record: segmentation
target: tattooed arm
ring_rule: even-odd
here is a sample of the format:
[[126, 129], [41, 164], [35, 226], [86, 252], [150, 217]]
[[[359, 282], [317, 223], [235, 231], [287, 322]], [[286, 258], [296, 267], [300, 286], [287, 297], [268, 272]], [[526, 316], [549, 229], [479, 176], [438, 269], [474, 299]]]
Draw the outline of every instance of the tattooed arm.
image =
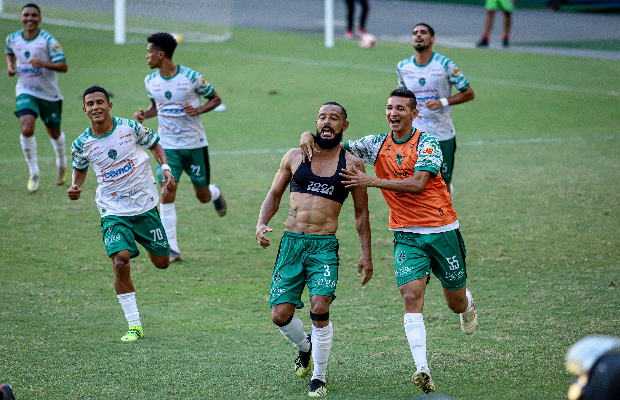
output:
[[[265, 235], [265, 233], [274, 231], [268, 225], [268, 224], [279, 208], [282, 197], [292, 177], [291, 161], [296, 156], [292, 153], [299, 153], [299, 149], [292, 149], [286, 153], [281, 162], [280, 167], [274, 178], [271, 188], [264, 201], [261, 208], [257, 224], [255, 237], [259, 245], [265, 249], [270, 246], [271, 242]], [[296, 210], [289, 209], [289, 215]]]
[[[351, 192], [354, 204], [355, 222], [357, 232], [360, 240], [362, 251], [362, 255], [358, 264], [358, 276], [362, 276], [363, 271], [363, 278], [360, 284], [364, 285], [370, 280], [373, 274], [373, 268], [371, 252], [371, 233], [369, 217], [367, 189], [364, 187], [352, 187]], [[360, 159], [348, 153], [347, 154], [347, 169], [354, 167], [358, 170], [365, 172], [365, 167]]]

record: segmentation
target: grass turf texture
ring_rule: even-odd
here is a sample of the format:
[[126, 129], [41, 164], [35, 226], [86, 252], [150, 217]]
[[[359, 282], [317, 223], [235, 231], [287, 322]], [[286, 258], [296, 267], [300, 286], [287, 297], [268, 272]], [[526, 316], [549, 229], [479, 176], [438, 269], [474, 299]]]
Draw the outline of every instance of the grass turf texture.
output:
[[[355, 42], [337, 41], [335, 49], [324, 49], [323, 38], [238, 29], [229, 43], [179, 45], [174, 61], [203, 72], [230, 110], [203, 115], [210, 142], [212, 180], [220, 185], [228, 202], [228, 214], [220, 220], [210, 205], [200, 205], [184, 175], [177, 195], [178, 233], [184, 261], [162, 271], [151, 266], [144, 252], [131, 263], [146, 338], [130, 344], [118, 341], [128, 328], [113, 288], [112, 266], [104, 251], [94, 199], [96, 181], [91, 169], [80, 200], [71, 203], [64, 187], [56, 187], [53, 153], [40, 119], [36, 126], [42, 175], [38, 194], [26, 192], [27, 168], [21, 154], [12, 93], [16, 81], [0, 73], [3, 145], [0, 149], [1, 188], [0, 229], [0, 380], [12, 384], [19, 399], [67, 399], [136, 398], [184, 399], [307, 398], [306, 382], [293, 375], [295, 351], [271, 323], [268, 297], [270, 277], [286, 215], [287, 195], [271, 224], [273, 247], [263, 252], [254, 240], [255, 220], [285, 149], [297, 146], [300, 132], [313, 129], [317, 110], [325, 101], [338, 101], [347, 108], [351, 125], [344, 139], [387, 131], [384, 109], [388, 93], [396, 86], [395, 63], [413, 53], [409, 45], [381, 43], [372, 51], [360, 50]], [[620, 335], [620, 293], [619, 220], [620, 162], [617, 62], [439, 47], [435, 50], [457, 61], [476, 91], [476, 100], [453, 108], [459, 143], [455, 175], [455, 204], [468, 252], [469, 282], [479, 314], [480, 328], [468, 338], [461, 332], [457, 316], [447, 309], [437, 279], [432, 279], [427, 291], [425, 311], [429, 359], [438, 391], [462, 399], [564, 399], [572, 378], [563, 368], [564, 353], [571, 344], [590, 333]], [[331, 310], [335, 333], [328, 371], [329, 399], [407, 399], [423, 394], [410, 380], [414, 367], [402, 325], [402, 301], [395, 285], [391, 235], [387, 229], [387, 208], [378, 189], [369, 189], [375, 275], [363, 290], [355, 273], [360, 254], [351, 201], [345, 202], [340, 221], [341, 268], [337, 296]], [[70, 143], [90, 124], [82, 111], [81, 92], [95, 83], [113, 92], [113, 116], [129, 117], [148, 104], [142, 78], [150, 72], [144, 60], [146, 45], [113, 46], [113, 33], [44, 25], [62, 43], [70, 71], [60, 75], [63, 102], [63, 128]], [[2, 21], [0, 32], [3, 37], [20, 27], [16, 21]], [[298, 313], [309, 329], [307, 308]], [[145, 124], [156, 129], [156, 119]]]

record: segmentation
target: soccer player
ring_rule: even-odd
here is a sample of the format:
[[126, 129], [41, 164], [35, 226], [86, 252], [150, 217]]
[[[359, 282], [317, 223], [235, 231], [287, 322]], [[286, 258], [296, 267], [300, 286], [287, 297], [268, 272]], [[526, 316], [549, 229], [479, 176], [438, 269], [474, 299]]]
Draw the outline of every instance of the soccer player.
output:
[[[299, 348], [299, 353], [295, 363], [296, 376], [305, 377], [312, 367], [311, 358], [314, 363], [313, 375], [310, 383], [309, 396], [318, 397], [326, 394], [326, 370], [333, 337], [332, 325], [329, 319], [329, 307], [335, 296], [339, 265], [338, 242], [335, 236], [338, 226], [338, 217], [342, 206], [350, 191], [354, 202], [355, 222], [363, 253], [358, 264], [358, 275], [364, 274], [361, 284], [365, 285], [372, 276], [371, 241], [367, 193], [366, 188], [358, 187], [347, 189], [341, 184], [340, 172], [343, 168], [355, 166], [363, 171], [364, 167], [359, 159], [346, 152], [339, 146], [344, 131], [348, 126], [346, 110], [337, 103], [329, 102], [320, 108], [316, 125], [316, 143], [323, 150], [316, 154], [311, 162], [303, 162], [300, 148], [290, 149], [283, 158], [270, 190], [262, 205], [256, 229], [256, 238], [260, 246], [265, 249], [272, 243], [264, 234], [274, 231], [267, 225], [278, 210], [283, 195], [290, 181], [290, 202], [285, 231], [281, 241], [271, 283], [270, 302], [272, 309], [272, 320], [286, 338]], [[310, 315], [313, 325], [311, 334], [306, 335], [302, 321], [295, 314], [295, 310], [303, 308], [301, 294], [307, 284], [311, 300]]]
[[368, 0], [345, 0], [347, 5], [347, 28], [345, 32], [345, 39], [351, 39], [355, 37], [353, 30], [354, 23], [355, 5], [356, 1], [360, 3], [361, 9], [361, 13], [359, 19], [359, 25], [358, 32], [360, 36], [366, 34], [367, 32], [365, 28], [366, 21], [369, 9]]
[[[397, 63], [398, 87], [408, 89], [416, 95], [419, 114], [415, 123], [417, 129], [433, 136], [438, 140], [444, 157], [441, 172], [449, 193], [453, 193], [452, 177], [456, 147], [455, 131], [451, 112], [452, 106], [472, 100], [474, 96], [474, 92], [468, 81], [454, 62], [447, 58], [433, 51], [432, 47], [435, 40], [434, 31], [428, 24], [420, 23], [413, 28], [412, 44], [414, 51], [414, 56]], [[452, 85], [460, 92], [451, 96]]]
[[485, 7], [487, 11], [485, 18], [483, 32], [480, 40], [477, 44], [477, 47], [489, 47], [489, 37], [493, 26], [495, 13], [498, 9], [502, 11], [504, 16], [503, 25], [503, 32], [502, 43], [503, 47], [507, 47], [509, 44], [510, 33], [512, 22], [511, 14], [514, 10], [514, 3], [518, 0], [486, 0]]
[[56, 155], [57, 175], [57, 185], [64, 185], [67, 178], [66, 141], [64, 132], [60, 129], [61, 121], [62, 96], [58, 84], [57, 72], [67, 72], [68, 68], [63, 50], [57, 40], [45, 30], [38, 28], [42, 20], [40, 8], [35, 4], [30, 3], [23, 6], [20, 19], [23, 29], [9, 35], [6, 39], [6, 58], [9, 77], [18, 75], [16, 90], [16, 115], [19, 119], [21, 131], [20, 142], [30, 173], [27, 189], [31, 192], [38, 191], [40, 174], [37, 156], [37, 143], [34, 135], [36, 117], [40, 116], [46, 128]]
[[[369, 136], [345, 143], [343, 147], [366, 163], [374, 165], [376, 177], [371, 177], [355, 166], [348, 166], [341, 175], [346, 188], [379, 187], [390, 209], [389, 227], [394, 233], [394, 255], [396, 280], [404, 305], [404, 327], [416, 368], [412, 379], [426, 394], [435, 390], [427, 360], [426, 343], [426, 332], [422, 313], [426, 288], [431, 272], [440, 280], [448, 307], [454, 312], [460, 314], [461, 328], [467, 334], [473, 333], [477, 326], [477, 316], [471, 293], [466, 287], [465, 247], [459, 229], [459, 223], [444, 181], [441, 174], [442, 152], [435, 138], [414, 128], [413, 121], [417, 116], [416, 96], [408, 89], [396, 89], [390, 95], [386, 108], [386, 118], [392, 131], [386, 134]], [[312, 154], [313, 138], [309, 131], [302, 134], [303, 153], [315, 158], [317, 153]]]
[[[146, 90], [151, 102], [146, 112], [141, 109], [134, 114], [134, 119], [141, 123], [148, 118], [158, 116], [159, 125], [158, 132], [176, 182], [180, 180], [181, 175], [185, 170], [193, 184], [196, 196], [201, 203], [213, 202], [217, 214], [222, 217], [226, 214], [227, 204], [217, 184], [210, 184], [210, 169], [207, 136], [199, 115], [213, 110], [221, 103], [221, 99], [214, 89], [201, 74], [187, 67], [175, 64], [172, 59], [177, 43], [173, 36], [167, 33], [157, 33], [149, 36], [146, 57], [149, 68], [158, 70], [145, 78]], [[176, 230], [177, 216], [174, 202], [176, 198], [177, 185], [162, 185], [161, 196], [161, 217], [171, 246], [170, 261], [173, 262], [181, 259]], [[199, 104], [201, 96], [209, 100], [203, 104]], [[161, 168], [157, 169], [158, 178], [161, 184]]]
[[157, 209], [159, 199], [155, 180], [145, 148], [149, 149], [162, 170], [161, 176], [167, 187], [173, 186], [175, 181], [166, 160], [166, 155], [155, 132], [134, 121], [110, 116], [111, 105], [107, 91], [95, 85], [85, 91], [83, 97], [83, 109], [92, 124], [72, 144], [73, 171], [72, 184], [68, 191], [70, 200], [79, 200], [88, 170], [88, 165], [92, 165], [97, 177], [96, 201], [101, 217], [101, 226], [105, 248], [113, 264], [115, 289], [129, 325], [128, 333], [120, 339], [125, 342], [141, 339], [144, 335], [135, 298], [135, 289], [130, 276], [130, 259], [138, 256], [139, 252], [136, 241], [144, 247], [153, 265], [163, 270], [169, 266], [169, 245]]

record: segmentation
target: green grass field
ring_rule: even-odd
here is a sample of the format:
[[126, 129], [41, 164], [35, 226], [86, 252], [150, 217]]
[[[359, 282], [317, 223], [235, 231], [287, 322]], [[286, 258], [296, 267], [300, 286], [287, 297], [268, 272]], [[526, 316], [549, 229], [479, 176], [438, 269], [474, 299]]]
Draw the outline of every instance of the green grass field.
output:
[[[40, 190], [32, 195], [25, 190], [28, 174], [19, 143], [19, 123], [13, 115], [15, 79], [0, 70], [1, 117], [0, 187], [0, 381], [14, 385], [18, 399], [306, 399], [306, 381], [296, 377], [291, 369], [296, 352], [271, 323], [268, 297], [270, 277], [286, 215], [287, 200], [271, 223], [273, 247], [262, 251], [253, 238], [257, 216], [285, 149], [297, 146], [300, 132], [314, 129], [317, 109], [326, 101], [338, 101], [348, 109], [350, 125], [345, 140], [388, 130], [383, 111], [389, 92], [396, 87], [395, 64], [413, 53], [410, 45], [381, 43], [372, 51], [362, 50], [353, 42], [338, 41], [334, 49], [324, 49], [322, 38], [235, 28], [231, 42], [208, 44], [180, 44], [174, 60], [204, 73], [228, 107], [228, 111], [203, 115], [209, 138], [213, 181], [220, 185], [229, 204], [228, 216], [219, 219], [210, 204], [200, 205], [184, 175], [177, 196], [178, 232], [184, 260], [163, 271], [152, 267], [144, 253], [132, 261], [132, 275], [146, 338], [134, 343], [119, 343], [127, 325], [114, 291], [111, 261], [105, 255], [94, 197], [96, 182], [91, 170], [80, 201], [70, 202], [65, 187], [56, 187], [53, 151], [41, 121], [37, 122], [38, 151], [42, 173]], [[620, 203], [619, 62], [482, 50], [439, 48], [435, 49], [456, 61], [476, 92], [475, 101], [453, 108], [459, 146], [454, 181], [456, 189], [454, 201], [468, 253], [469, 282], [479, 314], [480, 329], [468, 337], [461, 332], [458, 319], [446, 306], [437, 279], [430, 281], [425, 308], [429, 360], [438, 391], [462, 400], [564, 399], [572, 378], [563, 367], [567, 347], [588, 334], [620, 335]], [[369, 190], [375, 276], [363, 289], [356, 274], [360, 250], [354, 227], [352, 201], [344, 204], [339, 232], [341, 262], [340, 281], [331, 312], [335, 333], [328, 372], [329, 399], [411, 399], [423, 393], [410, 382], [414, 368], [403, 327], [401, 299], [395, 284], [391, 235], [387, 228], [388, 209], [379, 191]], [[130, 118], [149, 103], [142, 79], [150, 72], [145, 60], [146, 44], [113, 46], [113, 33], [43, 25], [62, 43], [70, 70], [59, 77], [63, 96], [63, 129], [71, 142], [90, 124], [82, 109], [81, 94], [88, 86], [99, 84], [113, 93], [113, 115]], [[21, 28], [17, 21], [0, 21], [0, 37]], [[298, 313], [308, 328], [310, 323], [307, 308]], [[156, 120], [145, 124], [156, 129]]]

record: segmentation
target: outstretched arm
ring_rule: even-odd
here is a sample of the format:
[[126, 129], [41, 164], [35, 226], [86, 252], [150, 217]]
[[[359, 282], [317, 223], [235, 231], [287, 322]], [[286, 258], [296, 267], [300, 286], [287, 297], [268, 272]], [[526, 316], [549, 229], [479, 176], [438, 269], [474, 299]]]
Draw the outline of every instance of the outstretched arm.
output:
[[268, 224], [279, 208], [282, 197], [292, 177], [290, 162], [291, 154], [293, 150], [289, 150], [282, 160], [279, 169], [274, 178], [271, 188], [264, 201], [261, 207], [256, 229], [255, 237], [259, 245], [265, 249], [270, 246], [271, 243], [264, 233], [273, 231]]
[[345, 179], [341, 182], [348, 188], [359, 187], [375, 187], [386, 190], [404, 193], [418, 194], [422, 193], [431, 176], [431, 172], [427, 171], [415, 171], [411, 178], [400, 180], [390, 180], [373, 177], [367, 175], [355, 166], [351, 166], [344, 170], [340, 175]]
[[[358, 264], [358, 276], [362, 276], [363, 271], [363, 278], [360, 284], [364, 285], [370, 280], [373, 274], [373, 268], [371, 250], [371, 232], [369, 219], [368, 200], [367, 191], [365, 187], [353, 187], [351, 190], [354, 206], [355, 222], [357, 232], [359, 237], [362, 250], [362, 255]], [[362, 171], [366, 171], [362, 162], [358, 160], [353, 164]]]

